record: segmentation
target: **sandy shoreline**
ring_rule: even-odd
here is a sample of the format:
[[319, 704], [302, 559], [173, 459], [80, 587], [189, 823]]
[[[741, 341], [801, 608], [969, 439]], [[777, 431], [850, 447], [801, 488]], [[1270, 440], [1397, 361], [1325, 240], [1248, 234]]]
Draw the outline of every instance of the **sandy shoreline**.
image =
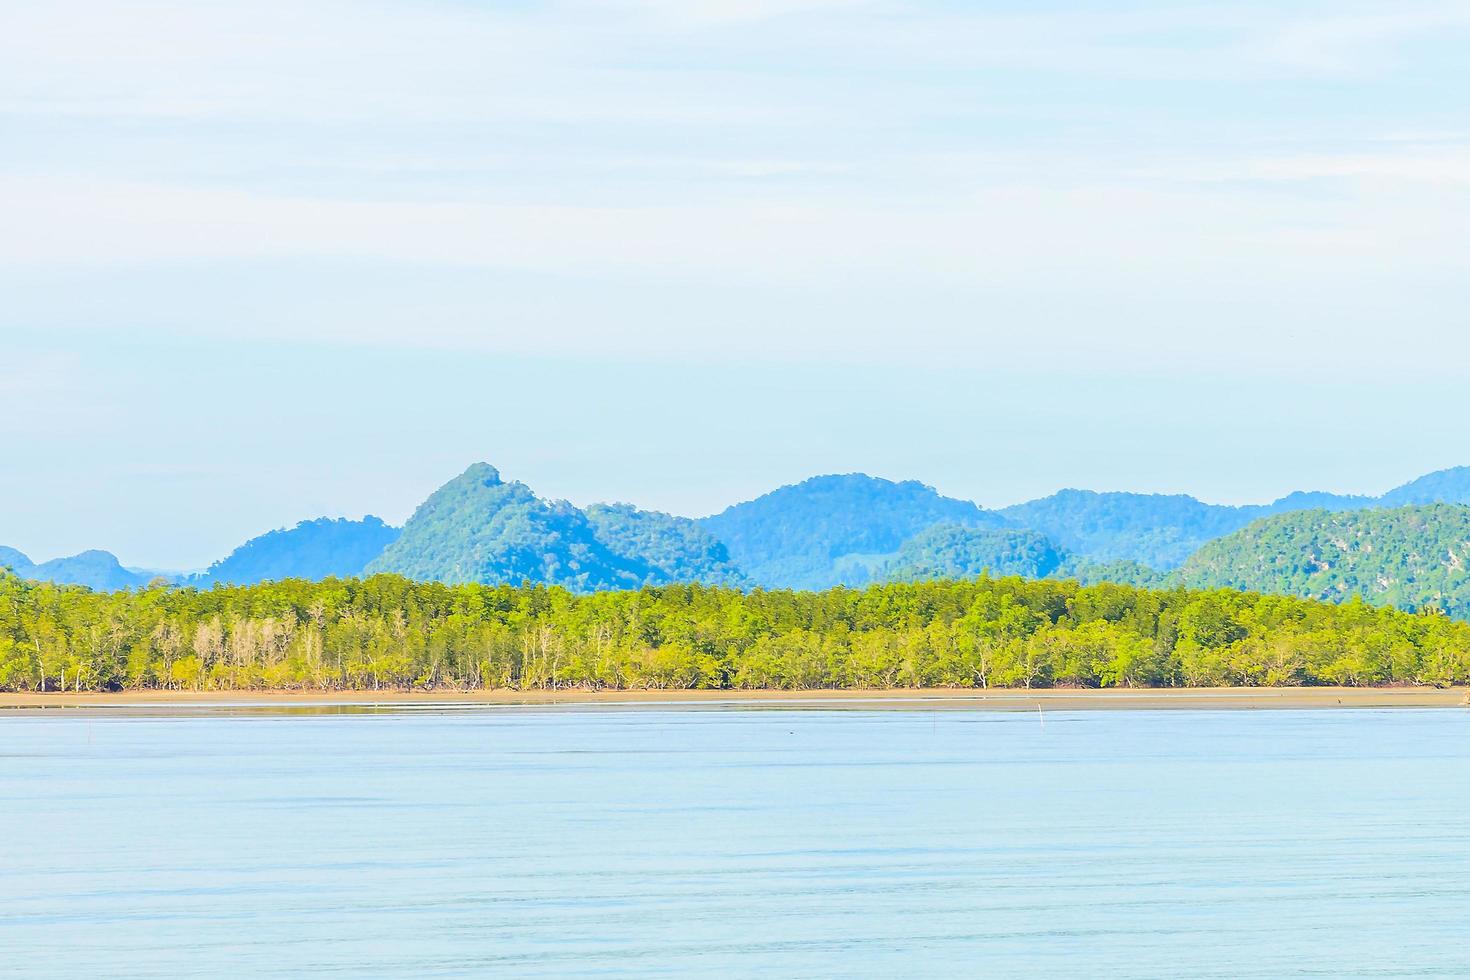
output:
[[135, 691], [115, 693], [0, 693], [0, 709], [79, 708], [231, 709], [245, 707], [361, 707], [500, 706], [757, 707], [1032, 710], [1245, 709], [1374, 708], [1404, 707], [1421, 708], [1466, 706], [1467, 692], [1460, 688], [1395, 687], [1391, 688], [1233, 688], [1081, 690], [941, 689], [772, 691], [684, 690], [593, 691], [583, 690], [399, 691]]

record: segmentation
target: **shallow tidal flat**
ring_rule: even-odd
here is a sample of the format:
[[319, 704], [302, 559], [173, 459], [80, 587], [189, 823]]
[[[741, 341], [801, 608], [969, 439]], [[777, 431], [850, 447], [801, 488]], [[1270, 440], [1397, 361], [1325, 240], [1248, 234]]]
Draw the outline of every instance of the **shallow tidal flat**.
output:
[[1164, 699], [1177, 710], [1072, 710], [1074, 692], [1022, 692], [1025, 711], [996, 711], [953, 700], [865, 701], [858, 695], [813, 703], [697, 703], [486, 706], [425, 701], [376, 706], [232, 699], [133, 702], [134, 707], [0, 711], [0, 762], [7, 788], [0, 943], [5, 969], [27, 976], [859, 976], [1467, 976], [1470, 967], [1463, 931], [1470, 912], [1470, 711], [1335, 705], [1263, 711], [1201, 709], [1181, 693]]
[[501, 690], [197, 691], [137, 690], [112, 693], [0, 692], [0, 709], [70, 708], [175, 710], [192, 713], [202, 710], [236, 711], [301, 708], [353, 708], [513, 706], [702, 707], [716, 708], [793, 707], [849, 709], [1029, 711], [1068, 710], [1389, 708], [1466, 707], [1470, 698], [1464, 688], [1402, 687], [1233, 687], [1229, 688], [989, 689], [784, 690], [621, 690], [551, 689]]

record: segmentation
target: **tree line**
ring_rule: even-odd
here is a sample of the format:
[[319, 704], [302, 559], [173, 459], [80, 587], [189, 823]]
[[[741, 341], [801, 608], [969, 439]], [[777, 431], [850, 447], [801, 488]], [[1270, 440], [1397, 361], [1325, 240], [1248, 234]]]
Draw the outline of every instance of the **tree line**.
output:
[[484, 689], [488, 688], [769, 689], [940, 687], [1118, 687], [1434, 684], [1470, 684], [1470, 625], [1441, 615], [1222, 590], [1145, 589], [1116, 584], [989, 577], [808, 592], [675, 585], [578, 595], [553, 586], [446, 585], [381, 574], [363, 579], [292, 580], [206, 589], [163, 585], [109, 593], [30, 581], [0, 571], [0, 690]]

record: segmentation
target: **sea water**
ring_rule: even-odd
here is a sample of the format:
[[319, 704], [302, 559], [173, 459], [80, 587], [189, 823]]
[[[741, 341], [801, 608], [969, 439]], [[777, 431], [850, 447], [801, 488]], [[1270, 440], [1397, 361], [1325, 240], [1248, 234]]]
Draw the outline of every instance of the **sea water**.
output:
[[476, 707], [385, 710], [0, 711], [0, 974], [24, 976], [926, 976], [1470, 976], [1470, 712], [1455, 709], [1003, 712], [905, 710]]

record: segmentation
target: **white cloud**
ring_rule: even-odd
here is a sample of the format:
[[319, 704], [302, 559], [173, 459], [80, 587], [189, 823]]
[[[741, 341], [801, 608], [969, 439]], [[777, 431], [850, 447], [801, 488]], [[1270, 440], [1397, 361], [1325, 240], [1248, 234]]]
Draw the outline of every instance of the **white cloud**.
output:
[[[17, 264], [115, 263], [239, 257], [351, 258], [595, 275], [635, 272], [709, 277], [718, 281], [844, 281], [851, 276], [880, 274], [893, 283], [952, 281], [1042, 285], [1064, 274], [1071, 282], [1146, 278], [1168, 273], [1205, 274], [1215, 262], [1291, 270], [1311, 268], [1314, 257], [1403, 258], [1410, 254], [1463, 269], [1468, 261], [1458, 243], [1470, 201], [1434, 193], [1438, 183], [1465, 184], [1470, 151], [1247, 158], [1236, 163], [1174, 166], [1127, 175], [1048, 174], [1049, 180], [1030, 181], [975, 172], [969, 180], [951, 173], [935, 195], [871, 200], [808, 198], [800, 188], [778, 188], [725, 201], [591, 205], [525, 202], [516, 196], [418, 201], [302, 197], [211, 187], [80, 178], [0, 178], [0, 204], [8, 218], [0, 233], [0, 259]], [[1219, 185], [1228, 181], [1316, 181], [1355, 180], [1350, 196], [1289, 198]], [[1424, 255], [1425, 242], [1443, 248], [1436, 256]], [[924, 161], [916, 161], [915, 178], [925, 180]]]
[[[1132, 302], [1131, 322], [1173, 323], [1174, 309], [1146, 300], [1166, 288], [1207, 298], [1246, 288], [1327, 292], [1332, 284], [1388, 274], [1384, 292], [1417, 290], [1410, 278], [1463, 276], [1468, 153], [1450, 118], [1405, 103], [1366, 117], [1353, 98], [1364, 72], [1391, 72], [1412, 45], [1453, 35], [1465, 8], [1447, 3], [1401, 4], [1389, 12], [1358, 4], [939, 5], [793, 0], [748, 4], [638, 0], [492, 8], [475, 4], [306, 2], [114, 4], [66, 0], [5, 7], [0, 18], [0, 122], [14, 135], [0, 164], [0, 257], [16, 272], [290, 261], [501, 270], [597, 284], [678, 280], [719, 290], [794, 289], [907, 296], [892, 307], [926, 310], [935, 291], [985, 292], [985, 317], [1008, 316], [1047, 292]], [[342, 333], [277, 313], [313, 336]], [[807, 327], [821, 339], [843, 335], [838, 322]], [[1288, 92], [1302, 104], [1278, 110], [1272, 92]], [[1342, 87], [1294, 84], [1337, 74]], [[472, 306], [447, 297], [446, 321]], [[613, 323], [647, 315], [610, 308]], [[467, 328], [436, 327], [452, 344]], [[953, 338], [963, 318], [939, 315]], [[323, 298], [322, 321], [343, 303]], [[781, 311], [750, 314], [781, 325]]]

